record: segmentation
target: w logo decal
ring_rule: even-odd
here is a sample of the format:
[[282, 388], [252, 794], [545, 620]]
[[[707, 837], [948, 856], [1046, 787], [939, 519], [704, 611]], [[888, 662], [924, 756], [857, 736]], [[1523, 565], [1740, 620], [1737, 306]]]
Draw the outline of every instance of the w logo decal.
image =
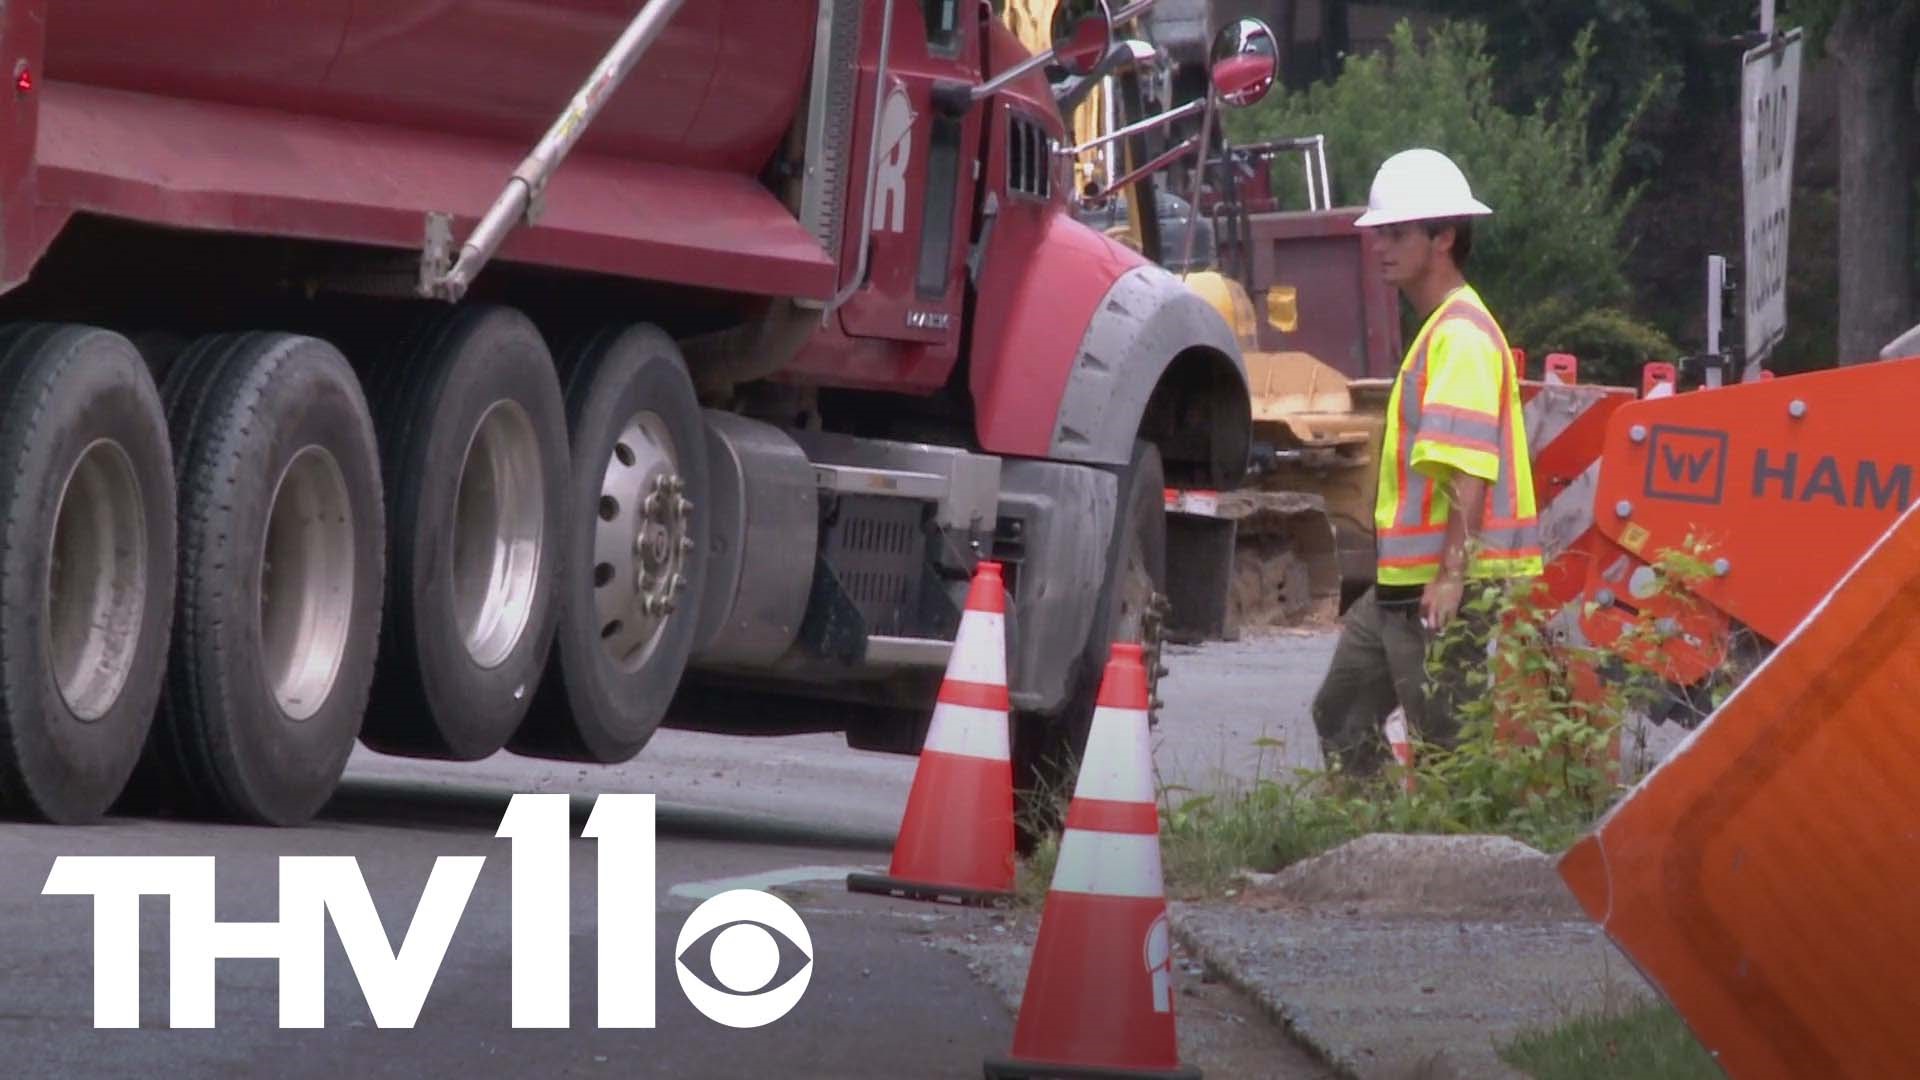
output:
[[1728, 436], [1719, 430], [1655, 426], [1652, 434], [1643, 491], [1648, 498], [1716, 505], [1722, 501], [1726, 465]]

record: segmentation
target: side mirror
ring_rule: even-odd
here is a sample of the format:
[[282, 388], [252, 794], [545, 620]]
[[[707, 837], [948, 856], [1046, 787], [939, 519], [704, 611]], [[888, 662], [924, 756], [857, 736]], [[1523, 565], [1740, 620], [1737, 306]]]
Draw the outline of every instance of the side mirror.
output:
[[1257, 18], [1244, 18], [1224, 25], [1213, 39], [1210, 55], [1210, 77], [1213, 90], [1223, 104], [1236, 108], [1250, 107], [1263, 99], [1269, 91], [1279, 70], [1277, 40], [1268, 25]]
[[1078, 77], [1091, 74], [1107, 55], [1112, 46], [1113, 21], [1106, 0], [1062, 0], [1055, 9], [1051, 23], [1051, 36], [1055, 63], [1071, 75]]

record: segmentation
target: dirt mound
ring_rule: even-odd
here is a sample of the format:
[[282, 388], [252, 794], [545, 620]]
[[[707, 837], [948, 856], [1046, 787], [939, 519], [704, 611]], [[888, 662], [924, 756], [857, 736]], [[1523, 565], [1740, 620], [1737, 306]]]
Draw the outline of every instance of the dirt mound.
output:
[[1426, 836], [1373, 833], [1259, 881], [1247, 891], [1249, 902], [1272, 906], [1332, 908], [1375, 915], [1407, 915], [1480, 920], [1583, 920], [1586, 916], [1555, 871], [1552, 860], [1540, 851], [1508, 838], [1496, 836]]

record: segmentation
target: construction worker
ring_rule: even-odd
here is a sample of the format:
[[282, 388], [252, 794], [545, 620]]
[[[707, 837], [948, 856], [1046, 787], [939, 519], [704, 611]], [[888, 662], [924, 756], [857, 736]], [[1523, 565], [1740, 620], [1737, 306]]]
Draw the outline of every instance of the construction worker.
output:
[[1463, 621], [1441, 651], [1435, 679], [1425, 669], [1430, 643], [1458, 617], [1468, 580], [1538, 576], [1542, 571], [1532, 482], [1514, 361], [1500, 326], [1464, 276], [1476, 218], [1490, 214], [1451, 159], [1428, 148], [1396, 153], [1381, 166], [1372, 184], [1368, 210], [1358, 218], [1386, 276], [1424, 321], [1406, 353], [1391, 393], [1383, 438], [1375, 511], [1377, 583], [1350, 607], [1328, 672], [1311, 708], [1329, 765], [1362, 776], [1376, 772], [1387, 758], [1381, 728], [1397, 701], [1414, 733], [1428, 742], [1450, 747], [1459, 734], [1457, 711], [1469, 672], [1487, 662], [1484, 617]]

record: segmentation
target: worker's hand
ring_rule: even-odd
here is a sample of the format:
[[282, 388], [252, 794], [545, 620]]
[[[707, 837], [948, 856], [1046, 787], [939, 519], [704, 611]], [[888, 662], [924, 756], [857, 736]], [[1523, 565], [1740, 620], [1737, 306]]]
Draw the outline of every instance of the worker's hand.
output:
[[1464, 589], [1464, 582], [1461, 575], [1443, 572], [1424, 588], [1420, 607], [1422, 622], [1429, 632], [1438, 634], [1458, 613]]

